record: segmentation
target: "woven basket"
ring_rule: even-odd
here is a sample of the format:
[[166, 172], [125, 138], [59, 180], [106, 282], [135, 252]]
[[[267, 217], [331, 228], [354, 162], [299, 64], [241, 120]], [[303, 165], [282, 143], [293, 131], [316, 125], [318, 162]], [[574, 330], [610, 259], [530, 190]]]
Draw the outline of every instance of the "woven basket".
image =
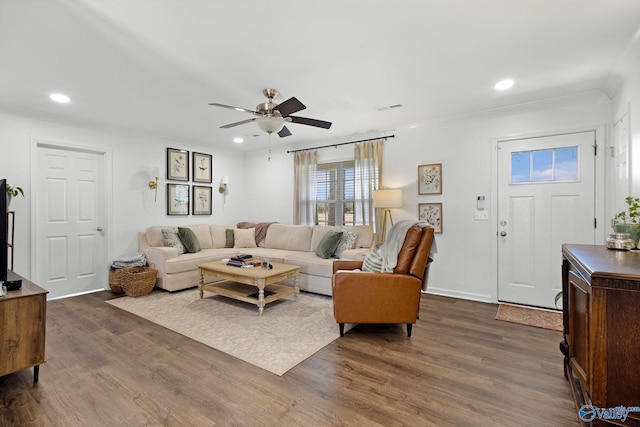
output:
[[109, 285], [113, 293], [121, 294], [124, 292], [121, 286], [121, 283], [124, 276], [124, 269], [117, 269], [111, 268], [109, 274]]
[[136, 297], [149, 294], [153, 289], [155, 285], [157, 277], [157, 270], [149, 267], [131, 267], [123, 269], [122, 278], [120, 285], [122, 289], [127, 296]]

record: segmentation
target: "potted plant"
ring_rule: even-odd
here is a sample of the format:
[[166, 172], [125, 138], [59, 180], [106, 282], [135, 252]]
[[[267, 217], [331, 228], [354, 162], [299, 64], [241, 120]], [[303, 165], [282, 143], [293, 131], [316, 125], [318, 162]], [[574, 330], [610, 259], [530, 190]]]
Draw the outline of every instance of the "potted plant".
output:
[[24, 192], [22, 188], [17, 186], [13, 187], [7, 183], [6, 186], [6, 190], [7, 196], [6, 194], [7, 202], [7, 209], [9, 206], [12, 198], [21, 195], [24, 197]]
[[634, 242], [635, 249], [637, 248], [640, 235], [640, 198], [630, 196], [625, 198], [628, 208], [626, 211], [619, 212], [614, 218], [614, 229], [616, 233], [629, 233], [631, 238]]

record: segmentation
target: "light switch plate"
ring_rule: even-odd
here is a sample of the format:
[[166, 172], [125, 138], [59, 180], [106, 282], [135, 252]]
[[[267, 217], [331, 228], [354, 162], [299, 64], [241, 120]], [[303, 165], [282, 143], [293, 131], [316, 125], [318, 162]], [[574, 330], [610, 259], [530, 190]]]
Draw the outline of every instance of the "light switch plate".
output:
[[476, 210], [474, 214], [474, 219], [477, 221], [488, 221], [489, 217], [489, 214], [487, 210]]

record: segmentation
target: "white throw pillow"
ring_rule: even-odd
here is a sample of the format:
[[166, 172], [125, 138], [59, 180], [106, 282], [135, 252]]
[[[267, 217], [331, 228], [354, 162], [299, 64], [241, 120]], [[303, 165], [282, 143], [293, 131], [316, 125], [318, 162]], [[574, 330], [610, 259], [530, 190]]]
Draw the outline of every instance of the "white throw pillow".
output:
[[248, 229], [234, 229], [234, 248], [253, 248], [257, 247], [255, 239], [255, 228], [250, 228]]

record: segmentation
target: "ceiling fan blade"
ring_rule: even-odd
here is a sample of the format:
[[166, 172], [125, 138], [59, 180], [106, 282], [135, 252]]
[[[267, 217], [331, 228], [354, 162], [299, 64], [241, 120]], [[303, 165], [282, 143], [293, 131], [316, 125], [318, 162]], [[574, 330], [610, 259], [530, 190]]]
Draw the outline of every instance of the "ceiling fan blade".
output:
[[282, 117], [287, 117], [291, 114], [302, 110], [306, 108], [306, 106], [300, 102], [297, 98], [292, 97], [284, 101], [272, 109], [280, 111]]
[[237, 111], [246, 112], [252, 114], [257, 114], [255, 111], [239, 107], [216, 103], [209, 103], [208, 105], [221, 107], [223, 108], [232, 109]]
[[285, 125], [278, 133], [279, 136], [281, 137], [285, 137], [293, 135], [291, 133]]
[[328, 129], [331, 127], [332, 123], [330, 122], [314, 119], [302, 117], [294, 116], [287, 117], [291, 122], [299, 124], [307, 125], [312, 126]]
[[253, 119], [249, 119], [233, 123], [222, 126], [220, 127], [223, 128], [230, 128], [238, 126], [244, 124], [249, 123], [256, 120], [256, 118], [251, 118]]

